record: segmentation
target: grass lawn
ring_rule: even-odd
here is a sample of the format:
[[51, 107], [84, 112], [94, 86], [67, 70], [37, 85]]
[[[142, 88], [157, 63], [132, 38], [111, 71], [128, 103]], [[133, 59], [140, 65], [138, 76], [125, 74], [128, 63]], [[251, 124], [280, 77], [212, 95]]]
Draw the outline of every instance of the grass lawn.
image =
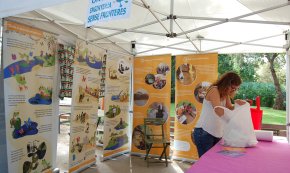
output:
[[[267, 124], [272, 124], [285, 125], [286, 123], [286, 111], [276, 110], [271, 109], [273, 108], [265, 107], [261, 107], [261, 108], [263, 111], [263, 116], [262, 123]], [[175, 115], [175, 104], [173, 103], [171, 103], [170, 114], [171, 117], [174, 117]]]
[[271, 109], [273, 108], [265, 107], [261, 107], [261, 108], [263, 111], [263, 116], [262, 123], [267, 124], [273, 124], [286, 125], [286, 111], [276, 110]]

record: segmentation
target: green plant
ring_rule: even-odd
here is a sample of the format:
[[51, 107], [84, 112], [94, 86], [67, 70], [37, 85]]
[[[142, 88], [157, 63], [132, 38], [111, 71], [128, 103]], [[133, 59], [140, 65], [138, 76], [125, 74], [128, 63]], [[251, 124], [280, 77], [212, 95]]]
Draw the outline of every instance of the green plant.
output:
[[254, 101], [254, 105], [256, 105], [255, 98], [256, 100], [256, 96], [260, 96], [261, 100], [261, 106], [270, 107], [272, 107], [274, 103], [275, 95], [275, 88], [273, 84], [269, 83], [265, 83], [249, 82], [245, 82], [241, 84], [240, 89], [236, 95], [235, 99], [239, 98], [242, 99], [251, 99]]

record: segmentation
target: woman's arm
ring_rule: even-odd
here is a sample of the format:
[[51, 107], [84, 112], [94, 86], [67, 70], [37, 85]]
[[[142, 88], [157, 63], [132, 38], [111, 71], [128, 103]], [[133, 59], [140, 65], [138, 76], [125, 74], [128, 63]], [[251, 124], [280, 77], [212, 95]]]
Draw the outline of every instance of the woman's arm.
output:
[[231, 100], [229, 96], [226, 98], [226, 107], [231, 110], [234, 110], [234, 106], [231, 102]]
[[224, 115], [224, 110], [222, 108], [218, 108], [214, 109], [214, 107], [218, 106], [222, 106], [221, 103], [220, 93], [219, 92], [217, 88], [213, 88], [210, 90], [209, 91], [206, 96], [206, 99], [211, 102], [214, 110], [217, 115], [221, 117], [222, 116]]

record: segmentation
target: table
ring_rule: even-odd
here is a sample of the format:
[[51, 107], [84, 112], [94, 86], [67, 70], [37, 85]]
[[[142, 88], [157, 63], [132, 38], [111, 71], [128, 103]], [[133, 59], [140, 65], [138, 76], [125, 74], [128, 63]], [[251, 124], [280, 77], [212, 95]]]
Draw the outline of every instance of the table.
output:
[[250, 148], [246, 148], [244, 152], [237, 152], [241, 154], [224, 154], [218, 152], [224, 152], [224, 147], [219, 144], [216, 145], [199, 159], [186, 173], [290, 173], [290, 146], [286, 141], [280, 139], [286, 139], [279, 137], [275, 137], [273, 142], [259, 141], [256, 147]]

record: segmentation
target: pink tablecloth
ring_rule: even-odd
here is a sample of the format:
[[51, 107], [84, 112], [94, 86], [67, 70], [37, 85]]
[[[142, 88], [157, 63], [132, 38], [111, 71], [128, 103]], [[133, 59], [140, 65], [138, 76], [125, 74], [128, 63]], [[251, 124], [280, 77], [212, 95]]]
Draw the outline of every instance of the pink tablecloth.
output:
[[252, 148], [246, 148], [246, 152], [241, 155], [237, 156], [232, 156], [225, 154], [218, 153], [224, 149], [220, 144], [215, 145], [212, 149], [202, 156], [200, 160], [195, 163], [186, 173], [290, 173], [290, 144], [283, 142], [276, 141], [270, 142], [264, 142], [260, 141], [256, 147]]

